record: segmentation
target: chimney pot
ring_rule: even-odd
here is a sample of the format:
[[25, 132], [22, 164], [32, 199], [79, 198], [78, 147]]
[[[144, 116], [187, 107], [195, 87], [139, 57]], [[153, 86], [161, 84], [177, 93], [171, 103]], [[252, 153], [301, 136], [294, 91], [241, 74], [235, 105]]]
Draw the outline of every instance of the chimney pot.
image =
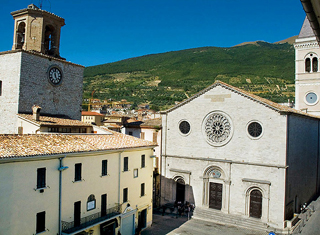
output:
[[34, 105], [32, 106], [33, 116], [33, 120], [38, 121], [40, 120], [40, 113], [41, 107], [36, 105]]

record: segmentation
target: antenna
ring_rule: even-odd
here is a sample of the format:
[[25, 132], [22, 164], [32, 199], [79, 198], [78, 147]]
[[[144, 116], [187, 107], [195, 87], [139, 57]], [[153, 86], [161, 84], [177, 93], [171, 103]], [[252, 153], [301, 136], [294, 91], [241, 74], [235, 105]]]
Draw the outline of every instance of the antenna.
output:
[[43, 0], [39, 0], [40, 9], [42, 9], [42, 6]]

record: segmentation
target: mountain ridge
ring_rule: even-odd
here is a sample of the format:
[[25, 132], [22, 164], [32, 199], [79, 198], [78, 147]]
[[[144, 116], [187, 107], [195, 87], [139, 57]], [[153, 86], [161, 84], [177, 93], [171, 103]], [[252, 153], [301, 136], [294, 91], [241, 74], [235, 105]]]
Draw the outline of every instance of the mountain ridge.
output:
[[147, 103], [163, 109], [167, 108], [189, 97], [218, 80], [251, 92], [276, 102], [285, 102], [294, 97], [294, 50], [293, 45], [284, 40], [276, 43], [270, 43], [258, 41], [253, 44], [247, 44], [238, 46], [221, 48], [217, 47], [203, 47], [141, 56], [115, 62], [85, 68], [84, 77], [84, 98], [90, 98], [91, 91], [95, 90], [95, 98], [120, 100], [125, 99], [136, 104]]

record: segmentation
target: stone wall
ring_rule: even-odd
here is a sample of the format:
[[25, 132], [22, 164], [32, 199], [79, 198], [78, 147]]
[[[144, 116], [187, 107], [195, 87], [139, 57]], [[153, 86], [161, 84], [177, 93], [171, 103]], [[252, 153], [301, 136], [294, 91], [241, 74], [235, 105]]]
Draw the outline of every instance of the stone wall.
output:
[[[22, 52], [21, 69], [20, 95], [19, 102], [19, 112], [26, 112], [30, 113], [32, 105], [39, 105], [41, 108], [41, 114], [61, 115], [66, 115], [73, 119], [81, 120], [82, 89], [83, 85], [83, 68], [84, 67], [60, 60], [57, 60], [51, 57], [43, 56]], [[48, 79], [48, 71], [49, 67], [54, 65], [59, 67], [62, 72], [63, 76], [61, 84], [57, 85], [52, 85]]]

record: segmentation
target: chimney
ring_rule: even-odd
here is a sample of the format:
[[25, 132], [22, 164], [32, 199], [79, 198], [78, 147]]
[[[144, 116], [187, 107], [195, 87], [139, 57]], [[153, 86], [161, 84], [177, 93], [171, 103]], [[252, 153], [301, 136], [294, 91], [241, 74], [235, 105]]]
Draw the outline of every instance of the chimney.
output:
[[40, 120], [40, 113], [41, 107], [36, 105], [34, 105], [32, 106], [33, 116], [33, 120], [38, 121]]

